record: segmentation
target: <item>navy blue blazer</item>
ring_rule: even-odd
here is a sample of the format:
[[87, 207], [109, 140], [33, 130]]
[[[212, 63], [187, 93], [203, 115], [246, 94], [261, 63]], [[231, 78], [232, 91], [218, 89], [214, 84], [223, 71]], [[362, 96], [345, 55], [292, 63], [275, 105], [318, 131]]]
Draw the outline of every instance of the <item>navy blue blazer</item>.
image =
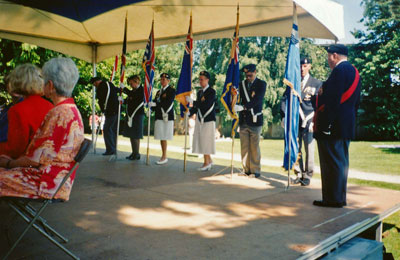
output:
[[[126, 103], [127, 107], [127, 111], [129, 115], [133, 115], [132, 114], [136, 109], [144, 100], [144, 88], [141, 84], [137, 89], [132, 89], [132, 90], [125, 88], [123, 90], [124, 93], [127, 94]], [[138, 109], [135, 115], [144, 114], [144, 104], [142, 107]]]
[[[354, 92], [347, 101], [341, 104], [341, 99], [344, 92], [348, 90], [354, 81], [356, 73], [355, 68], [347, 61], [343, 61], [333, 69], [327, 81], [322, 84], [322, 95], [318, 95], [318, 107], [325, 105], [324, 111], [318, 113], [318, 116], [316, 120], [316, 126], [317, 132], [313, 134], [316, 138], [329, 139], [351, 139], [355, 137], [355, 132], [356, 114], [359, 106], [361, 87], [361, 76]], [[327, 135], [322, 132], [330, 132], [330, 135]]]
[[101, 110], [105, 115], [106, 116], [110, 116], [114, 115], [118, 113], [119, 102], [118, 101], [118, 90], [114, 85], [113, 83], [109, 82], [108, 83], [110, 88], [110, 92], [108, 97], [107, 106], [105, 109], [105, 104], [107, 97], [108, 88], [107, 83], [106, 81], [102, 81], [97, 89], [97, 96], [99, 104]]
[[[322, 81], [319, 80], [314, 78], [310, 75], [304, 87], [301, 92], [301, 97], [302, 101], [300, 105], [301, 108], [304, 114], [306, 120], [307, 116], [314, 112], [314, 108], [312, 102], [313, 98], [317, 95], [319, 89], [322, 85]], [[286, 109], [286, 103], [288, 92], [288, 88], [281, 99], [281, 109], [280, 113], [282, 117], [285, 117]], [[305, 124], [304, 129], [308, 129], [311, 122], [312, 122], [312, 118], [308, 120], [307, 119], [307, 123], [303, 123]], [[303, 124], [302, 117], [299, 114], [299, 129], [301, 129]]]
[[[242, 82], [239, 83], [239, 88], [240, 104], [243, 105], [244, 109], [243, 111], [239, 112], [239, 125], [243, 125], [245, 122], [249, 126], [263, 126], [263, 116], [262, 112], [263, 106], [263, 102], [266, 90], [266, 82], [257, 78], [256, 78], [251, 86], [247, 92], [249, 97], [249, 103], [247, 100], [243, 89]], [[253, 113], [254, 115], [258, 114], [256, 122], [253, 122]]]
[[[156, 103], [155, 112], [155, 119], [158, 120], [163, 120], [161, 107], [162, 108], [166, 111], [170, 108], [171, 103], [173, 107], [173, 101], [174, 103], [176, 92], [175, 94], [175, 89], [170, 86], [163, 92], [162, 93], [162, 89], [157, 92], [155, 97], [153, 101]], [[172, 106], [172, 108], [168, 113], [168, 120], [174, 120], [174, 109]]]
[[192, 114], [197, 114], [199, 121], [201, 121], [201, 119], [198, 114], [199, 109], [201, 113], [204, 116], [211, 107], [214, 106], [210, 113], [205, 117], [204, 118], [204, 122], [215, 121], [216, 121], [216, 92], [210, 85], [206, 90], [204, 93], [202, 89], [197, 92], [197, 96], [196, 100], [193, 104], [193, 106], [190, 110], [190, 116], [194, 115]]

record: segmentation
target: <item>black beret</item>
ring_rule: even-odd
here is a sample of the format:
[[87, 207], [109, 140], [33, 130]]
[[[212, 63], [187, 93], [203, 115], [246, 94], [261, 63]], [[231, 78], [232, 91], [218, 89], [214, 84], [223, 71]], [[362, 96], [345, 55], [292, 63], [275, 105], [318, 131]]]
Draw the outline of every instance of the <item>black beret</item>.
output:
[[300, 62], [301, 66], [303, 64], [311, 64], [312, 63], [311, 59], [310, 59], [306, 57], [305, 57], [301, 59]]
[[162, 73], [160, 76], [160, 78], [164, 77], [168, 79], [170, 79], [170, 75], [167, 73]]
[[93, 77], [90, 79], [90, 83], [92, 84], [97, 81], [100, 80], [102, 80], [102, 77], [99, 75], [95, 77]]
[[244, 65], [243, 70], [245, 73], [250, 72], [255, 72], [256, 70], [256, 65], [254, 64], [249, 64], [245, 66]]
[[348, 49], [345, 45], [341, 44], [334, 44], [330, 45], [327, 49], [327, 52], [330, 53], [334, 53], [341, 54], [347, 56], [348, 54]]
[[199, 75], [202, 76], [204, 76], [208, 79], [210, 79], [210, 74], [206, 71], [201, 71]]

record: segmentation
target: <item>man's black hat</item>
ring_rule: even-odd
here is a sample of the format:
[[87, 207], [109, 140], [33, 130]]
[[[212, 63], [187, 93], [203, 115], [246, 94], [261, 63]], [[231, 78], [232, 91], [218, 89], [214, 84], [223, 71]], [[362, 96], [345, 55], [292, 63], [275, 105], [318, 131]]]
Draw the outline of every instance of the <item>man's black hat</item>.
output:
[[245, 66], [244, 65], [243, 70], [245, 73], [250, 72], [255, 72], [256, 70], [256, 65], [254, 64], [249, 64]]
[[100, 76], [95, 76], [97, 77], [93, 77], [90, 79], [90, 83], [92, 84], [97, 81], [100, 80], [102, 80], [102, 77]]
[[334, 44], [330, 45], [327, 49], [327, 52], [330, 53], [335, 53], [347, 56], [348, 54], [348, 49], [345, 45], [341, 44]]
[[300, 63], [301, 65], [306, 64], [311, 64], [312, 63], [311, 59], [307, 58], [308, 57], [303, 57], [300, 61]]
[[160, 76], [160, 78], [164, 77], [168, 79], [170, 79], [170, 75], [167, 73], [162, 73]]
[[201, 71], [199, 75], [202, 76], [204, 76], [208, 79], [210, 79], [210, 74], [206, 71]]

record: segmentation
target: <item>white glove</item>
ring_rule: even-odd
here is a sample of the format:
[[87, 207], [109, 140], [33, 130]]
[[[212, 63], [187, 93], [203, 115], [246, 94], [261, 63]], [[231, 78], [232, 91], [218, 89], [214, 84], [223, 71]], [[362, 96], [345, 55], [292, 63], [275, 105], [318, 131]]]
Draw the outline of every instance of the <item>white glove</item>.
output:
[[122, 96], [118, 96], [118, 101], [123, 102], [123, 97]]
[[156, 103], [154, 102], [149, 102], [149, 106], [152, 107], [156, 107]]
[[238, 112], [245, 110], [244, 109], [242, 105], [235, 105], [234, 108], [235, 111]]
[[193, 103], [193, 99], [189, 96], [186, 96], [185, 98], [188, 103]]
[[121, 87], [119, 88], [123, 88], [121, 89], [125, 88], [125, 86], [121, 81], [119, 85]]
[[309, 126], [309, 129], [308, 129], [311, 134], [313, 131], [313, 127], [314, 125], [312, 121]]

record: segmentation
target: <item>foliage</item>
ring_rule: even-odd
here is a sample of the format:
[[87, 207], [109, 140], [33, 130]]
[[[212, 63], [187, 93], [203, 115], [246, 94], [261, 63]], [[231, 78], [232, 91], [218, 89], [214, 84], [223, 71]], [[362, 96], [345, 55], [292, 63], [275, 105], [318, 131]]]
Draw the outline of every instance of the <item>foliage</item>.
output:
[[[288, 43], [288, 39], [267, 37], [254, 37], [250, 38], [240, 38], [240, 61], [241, 67], [250, 63], [257, 63], [257, 76], [268, 83], [264, 101], [264, 115], [265, 121], [262, 133], [267, 134], [269, 124], [280, 122], [279, 110], [281, 97], [286, 87], [282, 83], [284, 72]], [[215, 39], [211, 40], [196, 41], [194, 51], [193, 82], [194, 93], [198, 87], [198, 73], [204, 69], [211, 73], [210, 85], [215, 87], [218, 97], [218, 102], [222, 91], [229, 60], [231, 45], [231, 39]], [[29, 62], [42, 66], [46, 60], [62, 54], [31, 45], [18, 43], [6, 40], [1, 40], [0, 75], [5, 75], [18, 64]], [[163, 72], [169, 73], [171, 77], [171, 85], [176, 87], [180, 72], [183, 53], [183, 43], [156, 47], [156, 66], [154, 92], [159, 88], [159, 75]], [[89, 83], [94, 69], [90, 63], [73, 58], [80, 72], [80, 79], [74, 91], [73, 96], [80, 110], [86, 126], [92, 109], [92, 87]], [[302, 43], [302, 55], [306, 55], [314, 61], [314, 75], [321, 79], [326, 78], [328, 74], [324, 49], [313, 44], [310, 40], [304, 39]], [[144, 49], [131, 52], [127, 56], [126, 76], [138, 74], [144, 79], [144, 73], [141, 65]], [[96, 65], [97, 73], [106, 79], [110, 77], [115, 58], [110, 58]], [[219, 104], [222, 127], [225, 134], [230, 132], [231, 120], [224, 109]], [[114, 77], [114, 84], [119, 86], [119, 69]], [[175, 101], [175, 110], [179, 111], [179, 104]], [[95, 109], [99, 114], [99, 108], [97, 104]]]
[[363, 112], [360, 118], [360, 123], [366, 130], [369, 137], [373, 139], [400, 140], [400, 107], [397, 105], [400, 101], [400, 53], [399, 49], [400, 39], [400, 21], [398, 18], [398, 12], [394, 8], [394, 1], [384, 0], [362, 0], [365, 10], [364, 17], [361, 21], [367, 26], [367, 31], [357, 31], [353, 34], [361, 42], [353, 47], [354, 56], [349, 58], [354, 59], [354, 64], [359, 70], [362, 77], [363, 86], [361, 108]]

